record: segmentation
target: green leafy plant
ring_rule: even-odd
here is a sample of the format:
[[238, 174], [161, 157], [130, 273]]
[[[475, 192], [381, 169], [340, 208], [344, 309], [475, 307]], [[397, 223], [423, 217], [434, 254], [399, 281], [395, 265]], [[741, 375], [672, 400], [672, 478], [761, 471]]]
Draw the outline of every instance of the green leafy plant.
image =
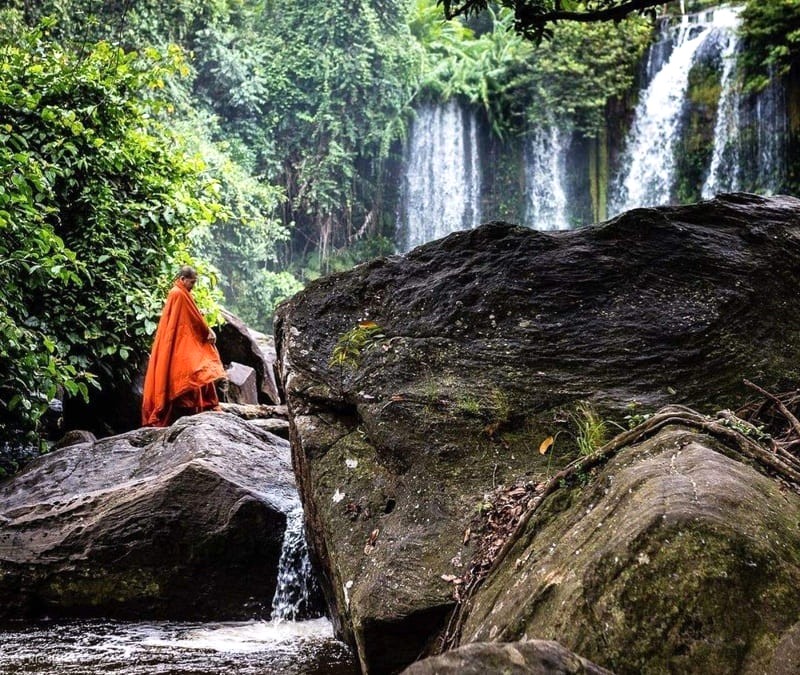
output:
[[571, 418], [576, 427], [576, 441], [579, 452], [583, 455], [591, 455], [607, 441], [607, 425], [588, 402], [583, 401], [576, 406], [575, 411], [571, 414]]
[[478, 398], [468, 395], [462, 395], [457, 399], [456, 404], [458, 410], [467, 415], [475, 417], [479, 416], [481, 414], [482, 408], [481, 404]]
[[652, 416], [652, 413], [646, 413], [640, 410], [640, 404], [636, 401], [631, 401], [627, 406], [628, 413], [622, 418], [626, 421], [628, 429], [632, 429], [646, 421]]
[[380, 326], [372, 321], [364, 321], [359, 324], [339, 337], [333, 349], [329, 362], [329, 366], [334, 367], [355, 369], [359, 366], [364, 352], [385, 337]]
[[87, 399], [91, 387], [131, 380], [149, 347], [152, 332], [177, 260], [191, 261], [186, 249], [186, 235], [194, 226], [224, 217], [224, 210], [208, 187], [202, 160], [188, 151], [182, 138], [168, 127], [169, 107], [164, 98], [163, 80], [183, 69], [181, 54], [174, 50], [134, 54], [101, 42], [78, 54], [63, 48], [47, 35], [54, 22], [46, 21], [40, 28], [24, 29], [13, 12], [0, 13], [0, 287], [3, 293], [0, 326], [0, 440], [36, 443], [37, 422], [58, 390]]
[[748, 0], [741, 15], [742, 21], [741, 31], [745, 44], [740, 60], [745, 78], [745, 88], [749, 91], [759, 91], [765, 88], [774, 77], [780, 77], [787, 74], [800, 57], [800, 5], [793, 0]]

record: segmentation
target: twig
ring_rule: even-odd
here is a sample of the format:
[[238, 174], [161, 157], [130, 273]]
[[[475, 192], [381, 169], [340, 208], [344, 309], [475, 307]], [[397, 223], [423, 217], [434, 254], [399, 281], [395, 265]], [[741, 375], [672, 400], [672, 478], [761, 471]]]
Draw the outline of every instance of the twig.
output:
[[797, 435], [800, 436], [800, 422], [788, 409], [780, 399], [757, 385], [744, 378], [743, 383], [747, 386], [757, 391], [764, 396], [775, 403], [780, 411], [790, 423]]

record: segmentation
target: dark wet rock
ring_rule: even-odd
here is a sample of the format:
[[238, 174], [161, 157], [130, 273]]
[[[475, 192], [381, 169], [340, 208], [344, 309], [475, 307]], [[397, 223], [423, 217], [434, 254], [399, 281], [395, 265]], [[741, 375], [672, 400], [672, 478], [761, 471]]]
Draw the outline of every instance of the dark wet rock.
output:
[[72, 616], [129, 618], [238, 619], [269, 615], [287, 513], [298, 505], [286, 441], [226, 413], [206, 413], [181, 419], [166, 429], [145, 428], [110, 438], [64, 447], [31, 463], [16, 477], [0, 482], [0, 619]]
[[258, 394], [256, 388], [256, 374], [254, 369], [250, 367], [233, 361], [226, 370], [227, 380], [224, 384], [225, 398], [228, 402], [244, 405], [258, 405]]
[[281, 437], [288, 441], [290, 433], [289, 430], [289, 422], [284, 419], [256, 419], [250, 420], [250, 424], [252, 425]]
[[216, 329], [218, 336], [217, 344], [221, 359], [227, 365], [236, 362], [253, 368], [256, 373], [259, 403], [270, 404], [278, 404], [282, 402], [275, 375], [274, 366], [276, 359], [274, 343], [272, 338], [252, 329], [230, 312], [222, 311], [226, 322]]
[[[402, 257], [381, 259], [315, 282], [278, 309], [276, 340], [291, 419], [293, 460], [309, 522], [310, 542], [338, 634], [355, 646], [364, 670], [383, 673], [403, 668], [430, 647], [453, 607], [452, 585], [441, 576], [461, 574], [475, 550], [466, 530], [495, 486], [521, 480], [536, 483], [575, 456], [575, 428], [570, 418], [580, 400], [589, 400], [603, 417], [625, 425], [624, 415], [649, 413], [672, 402], [708, 411], [742, 402], [744, 376], [775, 392], [793, 388], [800, 379], [800, 215], [800, 200], [736, 194], [691, 206], [634, 210], [598, 227], [552, 234], [495, 222], [421, 247]], [[536, 452], [543, 438], [557, 435], [553, 457]], [[563, 642], [589, 659], [598, 652]], [[331, 360], [338, 340], [340, 345], [338, 362]], [[715, 590], [700, 583], [698, 593]]]
[[435, 657], [431, 657], [415, 663], [404, 670], [402, 675], [487, 675], [495, 673], [506, 675], [612, 675], [610, 671], [604, 669], [569, 651], [556, 642], [544, 640], [532, 640], [520, 642], [506, 643], [492, 642], [470, 644]]
[[67, 432], [54, 444], [52, 449], [55, 450], [80, 443], [94, 443], [97, 439], [91, 432], [84, 430], [72, 430]]
[[256, 420], [277, 419], [286, 420], [288, 416], [288, 412], [285, 405], [273, 405], [259, 404], [255, 405], [249, 404], [242, 404], [221, 402], [220, 407], [224, 412], [228, 412], [246, 420]]

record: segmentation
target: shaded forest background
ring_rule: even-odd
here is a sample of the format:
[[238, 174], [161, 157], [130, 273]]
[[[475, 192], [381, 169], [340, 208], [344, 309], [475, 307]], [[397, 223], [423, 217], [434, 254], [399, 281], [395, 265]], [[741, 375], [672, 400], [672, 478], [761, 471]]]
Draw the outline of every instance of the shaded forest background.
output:
[[[176, 264], [195, 263], [208, 283], [197, 290], [200, 303], [211, 313], [219, 302], [257, 328], [270, 331], [273, 306], [312, 279], [394, 250], [397, 198], [396, 171], [416, 105], [456, 98], [481, 109], [495, 136], [511, 140], [552, 119], [566, 119], [589, 139], [602, 132], [609, 112], [634, 97], [638, 63], [654, 35], [654, 16], [634, 16], [618, 23], [558, 24], [550, 39], [537, 44], [515, 33], [511, 11], [497, 6], [467, 20], [444, 21], [436, 0], [172, 0], [0, 2], [0, 289], [0, 442], [37, 443], [41, 416], [56, 393], [88, 399], [92, 391], [135, 380], [150, 344], [162, 302]], [[749, 1], [744, 12], [746, 56], [741, 76], [753, 90], [795, 71], [800, 40], [800, 7], [792, 0]]]

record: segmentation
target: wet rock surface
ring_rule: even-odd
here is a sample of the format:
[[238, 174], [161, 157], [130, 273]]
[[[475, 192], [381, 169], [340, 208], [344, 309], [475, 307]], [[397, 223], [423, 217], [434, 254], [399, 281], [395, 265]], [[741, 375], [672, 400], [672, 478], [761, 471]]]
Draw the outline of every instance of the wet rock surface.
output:
[[670, 426], [638, 445], [623, 449], [598, 471], [556, 491], [537, 510], [502, 563], [473, 596], [460, 641], [511, 641], [534, 637], [554, 640], [615, 672], [767, 673], [778, 643], [800, 617], [800, 600], [792, 590], [800, 580], [800, 496], [737, 459], [714, 438], [679, 426]]
[[438, 656], [425, 659], [413, 664], [403, 671], [403, 675], [486, 675], [490, 673], [501, 673], [508, 675], [611, 675], [610, 671], [602, 668], [574, 654], [554, 641], [538, 640], [508, 643], [473, 643]]

